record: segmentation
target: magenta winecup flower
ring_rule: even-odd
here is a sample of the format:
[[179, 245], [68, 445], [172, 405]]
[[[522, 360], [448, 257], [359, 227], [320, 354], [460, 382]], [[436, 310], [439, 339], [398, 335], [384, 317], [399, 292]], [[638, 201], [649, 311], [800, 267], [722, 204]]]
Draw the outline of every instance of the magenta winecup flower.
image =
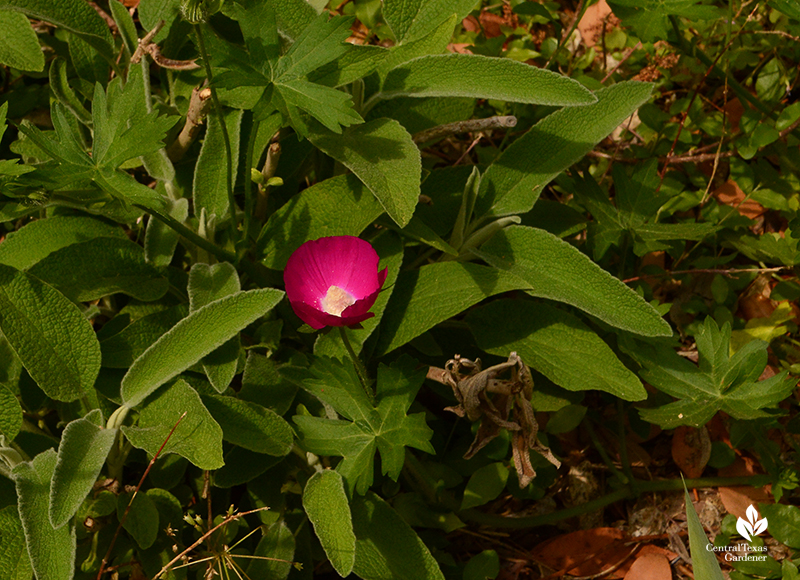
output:
[[289, 258], [284, 273], [286, 293], [294, 312], [307, 324], [317, 330], [327, 326], [344, 326], [356, 324], [374, 316], [368, 311], [374, 304], [387, 275], [387, 268], [378, 273], [379, 257], [371, 245], [356, 236], [332, 236], [309, 241], [300, 246]]

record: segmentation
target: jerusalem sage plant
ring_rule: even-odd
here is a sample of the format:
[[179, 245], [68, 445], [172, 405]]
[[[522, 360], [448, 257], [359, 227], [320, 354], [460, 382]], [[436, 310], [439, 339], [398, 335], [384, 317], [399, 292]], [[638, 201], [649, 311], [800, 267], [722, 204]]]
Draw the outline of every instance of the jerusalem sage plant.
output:
[[[499, 496], [510, 476], [522, 497], [533, 497], [553, 482], [559, 449], [533, 418], [538, 380], [556, 391], [580, 422], [587, 407], [567, 404], [567, 392], [598, 391], [621, 402], [647, 398], [627, 352], [663, 392], [691, 398], [657, 367], [664, 350], [635, 351], [631, 337], [671, 337], [672, 329], [657, 308], [567, 241], [532, 224], [543, 188], [584, 156], [651, 98], [652, 84], [625, 80], [600, 87], [506, 58], [446, 52], [456, 26], [473, 8], [473, 1], [383, 0], [379, 20], [380, 44], [349, 43], [356, 19], [303, 0], [140, 0], [135, 20], [125, 4], [108, 0], [105, 20], [84, 0], [2, 0], [0, 28], [17, 50], [0, 54], [26, 88], [0, 105], [0, 131], [12, 144], [0, 166], [0, 218], [7, 234], [0, 246], [0, 534], [0, 578], [63, 580], [114, 575], [151, 578], [240, 574], [253, 578], [307, 577], [326, 562], [342, 577], [437, 579], [455, 565], [423, 541], [411, 524], [451, 530], [472, 521], [519, 525], [473, 509]], [[788, 393], [784, 374], [765, 382], [770, 394], [741, 405], [736, 397], [753, 389], [767, 352], [761, 343], [730, 359], [704, 345], [697, 385], [718, 367], [747, 369], [723, 382], [712, 406], [760, 417]], [[507, 114], [481, 120], [487, 103], [506, 103], [524, 118], [520, 131], [474, 165], [443, 167], [422, 154], [443, 137], [459, 132], [514, 127]], [[603, 220], [614, 218], [586, 177], [579, 195]], [[669, 404], [644, 412], [644, 418], [671, 426], [682, 423]], [[731, 335], [708, 322], [702, 343], [726, 346]], [[434, 377], [453, 391], [424, 380], [450, 359], [465, 367]], [[626, 191], [636, 207], [636, 186], [655, 176], [647, 163]], [[445, 465], [452, 453], [473, 457], [456, 471]], [[484, 420], [471, 451], [471, 422]], [[477, 367], [476, 355], [501, 366]], [[595, 245], [595, 261], [613, 244]], [[47, 69], [49, 84], [33, 82]], [[456, 423], [445, 406], [466, 418]]]

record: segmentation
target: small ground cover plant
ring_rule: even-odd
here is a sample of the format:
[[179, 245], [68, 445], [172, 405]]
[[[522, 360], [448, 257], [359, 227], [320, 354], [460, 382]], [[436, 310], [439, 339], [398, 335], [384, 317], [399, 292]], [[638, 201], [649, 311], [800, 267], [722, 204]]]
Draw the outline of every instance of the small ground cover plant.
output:
[[[800, 8], [786, 0], [591, 1], [317, 0], [0, 0], [0, 151], [0, 580], [96, 578], [393, 578], [410, 580], [559, 577], [684, 578], [718, 574], [720, 561], [731, 578], [796, 578], [800, 545], [797, 472], [798, 276]], [[764, 558], [732, 560], [721, 554], [745, 549]], [[709, 534], [719, 552], [704, 549]]]

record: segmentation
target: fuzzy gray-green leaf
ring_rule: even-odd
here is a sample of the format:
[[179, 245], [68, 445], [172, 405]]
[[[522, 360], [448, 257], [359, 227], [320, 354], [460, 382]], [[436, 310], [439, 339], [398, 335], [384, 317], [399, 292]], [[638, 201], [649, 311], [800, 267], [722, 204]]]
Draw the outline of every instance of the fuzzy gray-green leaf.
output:
[[224, 343], [277, 304], [283, 296], [283, 292], [273, 289], [259, 289], [233, 294], [215, 301], [193, 312], [168, 331], [135, 361], [122, 381], [122, 396], [126, 406], [135, 407], [162, 384], [184, 371]]
[[342, 476], [338, 472], [331, 470], [315, 473], [307, 482], [303, 492], [303, 505], [324, 550], [334, 568], [340, 576], [345, 577], [352, 571], [355, 560], [355, 546], [356, 538], [353, 531], [353, 523]]
[[64, 430], [59, 447], [57, 462], [50, 489], [50, 521], [54, 528], [60, 528], [74, 516], [81, 504], [89, 494], [98, 477], [117, 435], [117, 429], [105, 429], [97, 426], [97, 419], [101, 419], [100, 410], [93, 410], [87, 417], [75, 420], [69, 423]]
[[319, 130], [309, 135], [309, 140], [316, 146], [351, 170], [375, 196], [393, 220], [402, 228], [409, 223], [419, 199], [421, 171], [421, 159], [420, 154], [410, 135], [397, 121], [383, 118], [348, 128], [340, 136], [330, 131]]
[[221, 427], [223, 432], [223, 439], [241, 447], [255, 452], [276, 456], [282, 456], [288, 454], [291, 450], [294, 439], [293, 431], [287, 422], [273, 411], [255, 403], [241, 400], [233, 397], [208, 395], [203, 397], [204, 404]]
[[595, 93], [598, 102], [581, 107], [568, 107], [555, 112], [542, 120], [499, 155], [483, 175], [479, 197], [476, 207], [476, 216], [488, 215], [499, 216], [525, 213], [532, 208], [543, 187], [560, 173], [578, 161], [644, 103], [648, 100], [652, 91], [652, 84], [631, 81], [619, 83]]
[[61, 293], [34, 277], [7, 266], [0, 264], [0, 328], [14, 350], [31, 376], [45, 393], [53, 399], [68, 402], [82, 397], [92, 388], [100, 367], [100, 347], [92, 327], [77, 307]]
[[185, 412], [185, 415], [163, 449], [162, 454], [175, 453], [184, 457], [201, 469], [219, 469], [224, 463], [222, 453], [222, 429], [203, 404], [198, 393], [182, 380], [178, 380], [167, 388], [160, 391], [146, 401], [140, 413], [138, 423], [134, 426], [123, 426], [122, 430], [132, 445], [154, 455], [164, 443], [173, 427]]
[[100, 237], [110, 237], [125, 238], [124, 230], [117, 225], [89, 216], [68, 216], [56, 215], [30, 222], [15, 232], [8, 234], [0, 246], [0, 263], [22, 270], [26, 270], [53, 252], [70, 245], [87, 241]]
[[159, 299], [168, 291], [169, 282], [156, 268], [145, 261], [143, 248], [130, 240], [118, 238], [96, 238], [91, 240], [71, 245], [55, 251], [30, 268], [29, 272], [43, 281], [55, 287], [73, 300], [80, 302], [95, 300], [116, 293], [122, 293], [143, 301], [151, 301]]
[[0, 437], [4, 437], [7, 442], [13, 441], [19, 431], [22, 421], [22, 410], [19, 402], [14, 394], [4, 385], [0, 382]]
[[550, 305], [531, 301], [515, 300], [499, 300], [470, 312], [467, 320], [479, 346], [488, 352], [505, 357], [509, 352], [516, 351], [525, 363], [543, 374], [555, 383], [571, 391], [580, 391], [594, 389], [605, 391], [629, 401], [646, 399], [646, 392], [637, 376], [625, 367], [606, 343], [575, 316]]
[[597, 102], [596, 97], [580, 83], [568, 77], [547, 70], [508, 59], [468, 54], [447, 54], [422, 56], [399, 66], [389, 73], [380, 93], [381, 98], [390, 98], [403, 96], [414, 97], [466, 97], [545, 105], [564, 106], [587, 105]]
[[[222, 130], [216, 115], [211, 115], [208, 120], [208, 128], [197, 161], [194, 175], [193, 190], [193, 198], [196, 217], [200, 215], [201, 209], [205, 209], [207, 217], [214, 214], [221, 220], [229, 214], [228, 189], [225, 184], [228, 175], [226, 150]], [[233, 165], [231, 175], [232, 187], [235, 183], [237, 171], [237, 162], [239, 155], [239, 138], [243, 111], [234, 109], [225, 114], [225, 122], [229, 137], [231, 149], [231, 156]]]
[[19, 512], [32, 566], [37, 578], [44, 580], [69, 580], [73, 578], [75, 566], [76, 538], [74, 525], [67, 525], [55, 530], [51, 525], [49, 515], [50, 484], [56, 466], [57, 456], [54, 450], [50, 449], [34, 457], [33, 461], [17, 464], [12, 473], [16, 486]]
[[442, 572], [427, 547], [412, 528], [383, 500], [373, 493], [368, 493], [365, 497], [354, 497], [351, 507], [354, 531], [356, 536], [356, 554], [353, 572], [365, 580], [445, 580]]
[[0, 553], [0, 569], [3, 580], [30, 580], [32, 573], [31, 563], [26, 549], [24, 533], [16, 505], [10, 505], [0, 510], [0, 546], [4, 546]]
[[38, 38], [26, 16], [15, 12], [0, 10], [0, 34], [4, 39], [0, 46], [0, 63], [10, 67], [26, 71], [42, 72], [44, 68], [45, 59], [38, 41]]
[[259, 235], [258, 245], [265, 266], [276, 269], [283, 269], [291, 253], [308, 239], [316, 239], [327, 236], [348, 235], [358, 236], [365, 228], [385, 211], [380, 203], [352, 173], [331, 178], [317, 183], [294, 196], [271, 216]]
[[380, 353], [386, 353], [404, 344], [432, 327], [490, 296], [516, 289], [527, 289], [531, 287], [528, 282], [510, 272], [469, 263], [453, 262], [440, 262], [401, 273], [393, 291], [385, 312], [377, 349]]
[[514, 274], [527, 282], [530, 286], [529, 294], [562, 302], [575, 306], [613, 326], [638, 334], [649, 336], [671, 336], [672, 330], [653, 307], [619, 280], [605, 271], [574, 247], [543, 230], [522, 226], [512, 226], [500, 232], [474, 253], [496, 268]]

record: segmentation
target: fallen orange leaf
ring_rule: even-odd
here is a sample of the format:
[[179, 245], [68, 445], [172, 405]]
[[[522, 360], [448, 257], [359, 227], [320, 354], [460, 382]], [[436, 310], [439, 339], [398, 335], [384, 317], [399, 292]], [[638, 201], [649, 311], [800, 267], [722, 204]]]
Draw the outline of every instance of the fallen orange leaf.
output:
[[624, 578], [624, 580], [672, 580], [672, 573], [669, 561], [664, 555], [653, 553], [646, 553], [639, 555]]

